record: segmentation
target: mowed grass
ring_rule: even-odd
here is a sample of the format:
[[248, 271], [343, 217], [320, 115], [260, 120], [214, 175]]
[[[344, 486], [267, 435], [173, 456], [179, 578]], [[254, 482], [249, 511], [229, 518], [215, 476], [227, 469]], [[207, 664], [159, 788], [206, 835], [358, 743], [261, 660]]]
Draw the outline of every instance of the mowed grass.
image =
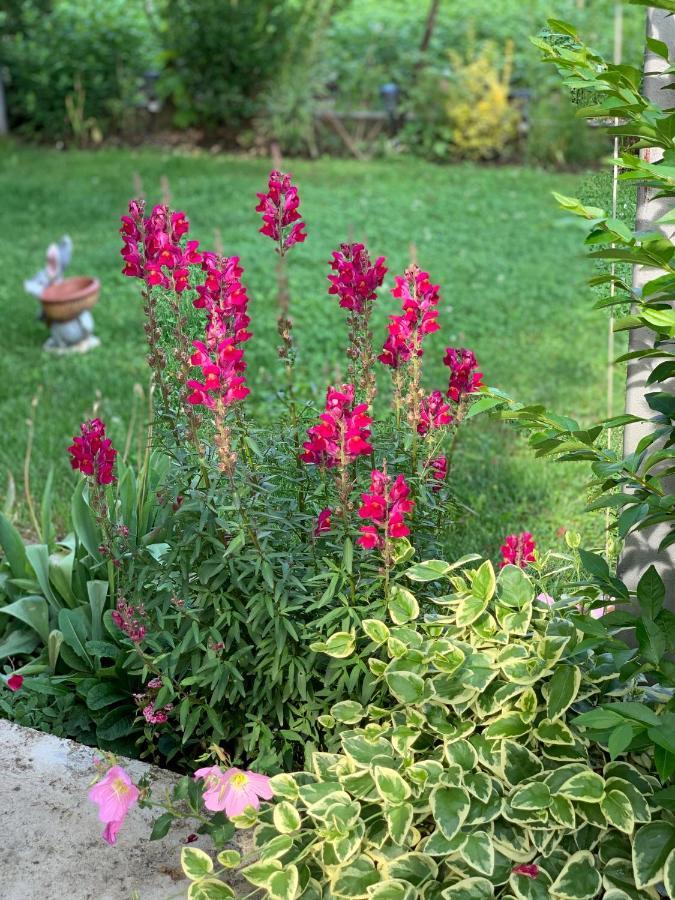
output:
[[[273, 423], [280, 413], [274, 394], [281, 375], [276, 357], [274, 253], [271, 241], [259, 235], [254, 193], [265, 188], [269, 160], [141, 151], [67, 152], [20, 148], [9, 144], [0, 149], [0, 189], [4, 224], [0, 238], [3, 277], [0, 281], [1, 344], [0, 365], [0, 489], [4, 492], [9, 471], [17, 482], [16, 518], [23, 527], [30, 525], [22, 495], [22, 470], [32, 398], [39, 392], [31, 470], [33, 491], [38, 496], [51, 466], [54, 470], [57, 513], [63, 524], [73, 480], [65, 452], [71, 436], [96, 403], [118, 446], [124, 443], [135, 383], [147, 387], [142, 314], [137, 283], [120, 275], [118, 222], [139, 175], [149, 202], [160, 200], [160, 178], [168, 178], [173, 206], [188, 212], [194, 237], [211, 247], [218, 228], [226, 253], [241, 255], [251, 298], [253, 340], [247, 346], [252, 410], [258, 421]], [[441, 357], [446, 344], [472, 347], [488, 382], [526, 403], [539, 402], [585, 423], [604, 414], [606, 336], [603, 315], [592, 312], [579, 230], [565, 226], [550, 191], [574, 194], [579, 185], [576, 177], [514, 167], [435, 166], [407, 158], [364, 163], [339, 160], [299, 161], [288, 164], [298, 184], [309, 237], [289, 258], [301, 392], [320, 403], [327, 384], [343, 377], [346, 334], [343, 312], [326, 292], [327, 259], [341, 240], [366, 240], [374, 255], [385, 254], [390, 268], [373, 324], [378, 342], [384, 339], [386, 316], [398, 307], [387, 290], [409, 262], [413, 242], [419, 262], [442, 287], [441, 331], [429, 339], [425, 362], [426, 387], [443, 388], [447, 380]], [[455, 493], [471, 509], [452, 531], [450, 553], [475, 551], [494, 556], [505, 533], [528, 528], [542, 547], [561, 547], [560, 527], [580, 529], [589, 540], [598, 538], [600, 523], [583, 513], [585, 472], [580, 466], [557, 466], [534, 458], [517, 431], [483, 416], [465, 426], [453, 474]], [[23, 292], [22, 281], [42, 266], [46, 245], [67, 232], [75, 243], [70, 274], [96, 274], [103, 286], [94, 319], [103, 346], [87, 355], [58, 357], [41, 352], [47, 329], [36, 319], [37, 303]]]

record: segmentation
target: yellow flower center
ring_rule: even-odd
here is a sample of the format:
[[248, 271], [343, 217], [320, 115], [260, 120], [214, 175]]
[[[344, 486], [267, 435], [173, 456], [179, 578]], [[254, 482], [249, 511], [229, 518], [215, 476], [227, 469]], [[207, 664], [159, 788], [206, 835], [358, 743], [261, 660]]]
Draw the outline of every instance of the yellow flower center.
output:
[[128, 785], [124, 781], [122, 778], [116, 778], [112, 783], [112, 787], [115, 793], [119, 796], [123, 796], [129, 793], [130, 789]]
[[233, 787], [239, 789], [245, 787], [248, 782], [248, 776], [244, 773], [237, 773], [231, 777], [230, 782]]

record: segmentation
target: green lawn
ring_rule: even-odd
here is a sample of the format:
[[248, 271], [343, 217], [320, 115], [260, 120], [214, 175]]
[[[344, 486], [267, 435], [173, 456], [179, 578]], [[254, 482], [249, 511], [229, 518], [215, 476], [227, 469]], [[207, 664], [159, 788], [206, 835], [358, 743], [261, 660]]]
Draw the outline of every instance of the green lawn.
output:
[[[123, 443], [135, 383], [148, 386], [138, 284], [120, 275], [118, 219], [132, 193], [134, 173], [139, 173], [149, 200], [158, 200], [160, 176], [169, 178], [173, 205], [188, 212], [194, 236], [209, 246], [218, 227], [227, 252], [241, 255], [250, 289], [254, 339], [246, 348], [256, 416], [272, 421], [277, 375], [272, 243], [259, 235], [254, 191], [264, 189], [269, 161], [145, 151], [59, 152], [6, 146], [0, 149], [0, 190], [4, 212], [0, 249], [4, 273], [0, 286], [3, 352], [0, 356], [1, 490], [11, 469], [21, 495], [21, 475], [32, 396], [40, 389], [31, 475], [36, 494], [52, 465], [61, 512], [73, 481], [64, 451], [70, 437], [97, 400], [118, 446]], [[345, 329], [342, 313], [326, 292], [327, 259], [340, 240], [365, 238], [373, 252], [388, 257], [387, 286], [409, 261], [410, 243], [415, 241], [419, 261], [442, 286], [441, 332], [431, 337], [425, 374], [428, 388], [445, 386], [442, 349], [446, 344], [473, 347], [488, 381], [526, 402], [539, 401], [585, 422], [604, 413], [605, 324], [602, 315], [591, 311], [578, 230], [564, 226], [550, 191], [577, 192], [577, 177], [511, 167], [437, 167], [413, 159], [360, 163], [341, 160], [302, 161], [289, 165], [298, 183], [310, 238], [289, 259], [303, 391], [319, 397], [344, 364]], [[456, 528], [452, 552], [475, 550], [493, 555], [504, 533], [528, 527], [543, 546], [560, 546], [559, 526], [580, 528], [595, 538], [599, 527], [583, 514], [585, 475], [581, 467], [558, 467], [534, 460], [520, 437], [511, 429], [482, 418], [465, 428], [455, 472], [455, 492], [475, 511]], [[36, 318], [36, 303], [23, 292], [22, 280], [41, 266], [46, 244], [67, 231], [74, 240], [74, 259], [69, 273], [92, 273], [102, 280], [101, 300], [95, 314], [101, 348], [83, 357], [54, 357], [40, 352], [47, 331]], [[386, 314], [395, 310], [396, 302], [383, 290], [375, 323], [376, 336], [383, 339]], [[26, 509], [19, 496], [18, 521], [27, 525]]]

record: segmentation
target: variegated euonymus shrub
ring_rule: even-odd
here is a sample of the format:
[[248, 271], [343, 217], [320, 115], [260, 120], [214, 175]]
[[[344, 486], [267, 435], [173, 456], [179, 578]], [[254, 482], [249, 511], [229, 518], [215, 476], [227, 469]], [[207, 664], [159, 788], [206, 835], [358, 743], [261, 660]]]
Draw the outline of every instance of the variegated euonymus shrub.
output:
[[[372, 619], [363, 622], [370, 668], [385, 688], [386, 702], [365, 708], [353, 700], [338, 703], [323, 723], [339, 732], [340, 752], [314, 754], [310, 771], [279, 775], [271, 780], [277, 803], [237, 823], [256, 826], [255, 843], [260, 855], [242, 874], [272, 898], [369, 897], [390, 900], [439, 897], [478, 900], [488, 897], [573, 900], [603, 896], [612, 900], [659, 896], [655, 885], [665, 882], [669, 896], [675, 896], [675, 817], [659, 805], [660, 782], [651, 774], [648, 757], [611, 760], [607, 751], [572, 728], [573, 713], [623, 689], [611, 657], [588, 650], [576, 625], [536, 599], [533, 584], [523, 570], [507, 564], [496, 577], [490, 562], [460, 574], [445, 562], [431, 561], [413, 566], [407, 573], [415, 591], [395, 585], [389, 603], [389, 624]], [[346, 633], [333, 636], [328, 652], [341, 659], [356, 651], [357, 637]], [[429, 608], [430, 590], [444, 580], [452, 592], [432, 598], [437, 613], [422, 615], [419, 605]]]

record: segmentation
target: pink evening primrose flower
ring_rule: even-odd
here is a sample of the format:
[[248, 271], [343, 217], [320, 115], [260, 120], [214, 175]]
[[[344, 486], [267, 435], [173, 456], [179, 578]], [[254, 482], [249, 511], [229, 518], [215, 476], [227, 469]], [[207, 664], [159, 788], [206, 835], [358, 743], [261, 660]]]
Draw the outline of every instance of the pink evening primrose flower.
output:
[[245, 772], [237, 768], [231, 768], [224, 772], [217, 766], [199, 768], [193, 777], [204, 779], [205, 789], [203, 796], [204, 805], [209, 810], [215, 812], [224, 811], [227, 816], [231, 818], [242, 814], [249, 805], [256, 810], [260, 808], [260, 800], [271, 800], [273, 795], [269, 777], [252, 772]]
[[101, 781], [92, 787], [87, 797], [99, 807], [99, 820], [105, 824], [103, 839], [113, 846], [116, 842], [117, 835], [130, 808], [136, 803], [140, 793], [125, 770], [118, 766], [112, 766]]
[[555, 599], [547, 593], [543, 592], [538, 594], [536, 599], [550, 607], [555, 603]]

